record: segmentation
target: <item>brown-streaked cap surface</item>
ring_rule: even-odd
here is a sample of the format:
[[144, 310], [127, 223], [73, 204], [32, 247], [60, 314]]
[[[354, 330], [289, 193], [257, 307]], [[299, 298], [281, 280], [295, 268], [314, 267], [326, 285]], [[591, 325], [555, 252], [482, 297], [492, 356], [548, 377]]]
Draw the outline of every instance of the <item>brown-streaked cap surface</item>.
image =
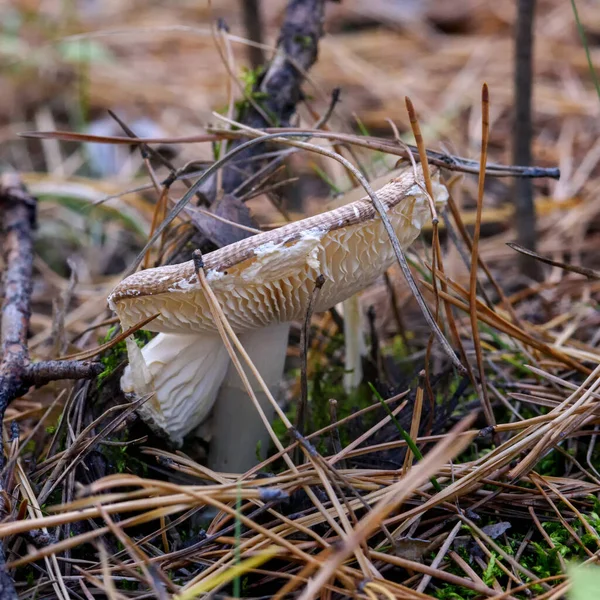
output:
[[[391, 244], [370, 199], [364, 198], [323, 214], [292, 223], [276, 230], [259, 234], [205, 255], [204, 262], [208, 280], [233, 327], [238, 332], [302, 318], [317, 275], [324, 274], [325, 281], [316, 310], [325, 310], [371, 284], [395, 260]], [[186, 333], [215, 331], [208, 304], [195, 275], [193, 261], [176, 265], [159, 267], [135, 273], [118, 284], [109, 297], [109, 304], [117, 312], [125, 328], [156, 312], [161, 315], [148, 326], [151, 330], [172, 333]], [[403, 247], [408, 246], [416, 237], [431, 213], [423, 188], [415, 182], [413, 170], [408, 170], [377, 191]], [[441, 184], [435, 183], [436, 202], [445, 201], [448, 193]]]

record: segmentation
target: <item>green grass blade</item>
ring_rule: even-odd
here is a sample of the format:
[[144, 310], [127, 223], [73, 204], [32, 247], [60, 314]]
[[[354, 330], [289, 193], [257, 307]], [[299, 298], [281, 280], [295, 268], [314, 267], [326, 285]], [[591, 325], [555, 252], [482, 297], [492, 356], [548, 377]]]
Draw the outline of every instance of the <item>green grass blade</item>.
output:
[[[405, 441], [417, 460], [422, 460], [423, 456], [418, 447], [398, 421], [389, 407], [371, 382], [368, 382], [369, 387], [375, 396], [382, 405], [390, 417], [392, 421], [402, 437]], [[430, 480], [437, 492], [440, 492], [442, 489], [439, 483], [434, 476]]]
[[593, 64], [589, 47], [583, 26], [580, 20], [575, 0], [571, 0], [572, 7], [580, 38], [584, 47], [590, 72], [599, 99], [600, 101], [600, 81]]
[[[241, 539], [241, 521], [239, 517], [241, 509], [241, 504], [242, 500], [241, 495], [242, 490], [240, 481], [238, 481], [237, 486], [236, 511], [235, 527], [234, 531], [235, 539], [235, 558], [234, 563], [238, 568], [241, 563], [241, 555], [240, 551]], [[241, 580], [239, 576], [236, 576], [233, 580], [233, 598], [241, 598]]]

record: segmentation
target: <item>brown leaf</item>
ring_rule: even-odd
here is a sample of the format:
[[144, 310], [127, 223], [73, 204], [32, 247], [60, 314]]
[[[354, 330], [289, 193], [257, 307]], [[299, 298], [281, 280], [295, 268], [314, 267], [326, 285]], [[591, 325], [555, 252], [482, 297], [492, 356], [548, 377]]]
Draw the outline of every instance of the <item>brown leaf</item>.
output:
[[431, 544], [429, 541], [416, 538], [405, 537], [395, 541], [395, 555], [412, 561], [421, 562], [428, 548]]
[[189, 207], [187, 211], [194, 225], [214, 244], [220, 248], [254, 235], [241, 227], [236, 227], [235, 223], [244, 227], [255, 228], [248, 207], [233, 195], [226, 194], [212, 206], [211, 212], [217, 216], [232, 223], [228, 223], [210, 216], [197, 210], [193, 207]]

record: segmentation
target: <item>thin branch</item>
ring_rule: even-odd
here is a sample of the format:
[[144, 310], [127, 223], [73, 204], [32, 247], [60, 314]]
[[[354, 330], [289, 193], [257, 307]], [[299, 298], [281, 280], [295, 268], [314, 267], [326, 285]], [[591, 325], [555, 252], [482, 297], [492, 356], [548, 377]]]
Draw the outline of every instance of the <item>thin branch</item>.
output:
[[[532, 126], [533, 48], [534, 17], [536, 0], [518, 0], [515, 42], [514, 90], [515, 116], [513, 127], [513, 161], [526, 166], [530, 165], [532, 160], [531, 146], [533, 130]], [[518, 242], [523, 246], [528, 247], [535, 251], [536, 239], [536, 217], [533, 184], [530, 179], [515, 179], [514, 186], [515, 217]], [[541, 274], [540, 265], [525, 255], [518, 255], [520, 272], [534, 279], [539, 279]]]
[[51, 381], [66, 379], [72, 380], [85, 379], [90, 379], [99, 375], [104, 369], [103, 364], [99, 362], [79, 361], [64, 361], [56, 360], [54, 361], [43, 361], [31, 364], [26, 367], [22, 376], [22, 381], [28, 386], [34, 385], [39, 386], [44, 385]]
[[2, 359], [0, 366], [0, 415], [2, 419], [7, 406], [18, 394], [22, 386], [22, 376], [29, 363], [27, 344], [27, 335], [31, 309], [33, 254], [32, 232], [35, 221], [36, 200], [27, 193], [17, 174], [4, 174], [0, 180], [0, 206], [2, 215], [3, 251], [4, 262], [6, 266], [4, 277], [5, 296], [2, 308], [2, 320], [0, 344]]
[[301, 395], [296, 420], [296, 428], [302, 436], [305, 430], [306, 411], [308, 404], [308, 378], [307, 374], [308, 366], [308, 352], [310, 332], [310, 326], [315, 305], [317, 304], [321, 289], [325, 282], [325, 278], [322, 274], [317, 277], [313, 291], [310, 298], [301, 332], [300, 341], [301, 363], [301, 375], [300, 379]]
[[[209, 128], [207, 133], [179, 137], [131, 138], [120, 136], [98, 136], [65, 131], [43, 131], [19, 132], [20, 137], [35, 139], [58, 139], [67, 141], [133, 145], [137, 143], [156, 144], [179, 144], [215, 142], [227, 139], [245, 137], [243, 132]], [[288, 132], [298, 135], [323, 138], [382, 152], [408, 159], [408, 153], [388, 139], [375, 137], [298, 128], [268, 128], [261, 131], [267, 134]], [[560, 179], [560, 169], [555, 167], [549, 168], [488, 163], [486, 167], [486, 175], [494, 177], [545, 178]], [[427, 157], [430, 164], [452, 171], [476, 174], [480, 171], [478, 161], [427, 149]], [[417, 147], [406, 144], [411, 151], [417, 153]]]
[[548, 258], [518, 244], [514, 243], [507, 243], [507, 246], [520, 253], [533, 258], [548, 265], [555, 266], [570, 272], [576, 273], [584, 276], [591, 280], [600, 280], [600, 272], [593, 269], [570, 264]]

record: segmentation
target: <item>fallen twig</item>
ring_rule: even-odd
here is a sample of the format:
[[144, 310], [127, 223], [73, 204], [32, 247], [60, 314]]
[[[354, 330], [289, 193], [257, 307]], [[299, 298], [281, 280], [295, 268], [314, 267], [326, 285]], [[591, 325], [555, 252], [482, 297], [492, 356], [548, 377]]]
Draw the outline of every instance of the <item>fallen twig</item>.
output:
[[103, 370], [102, 364], [76, 361], [49, 361], [31, 364], [27, 344], [27, 338], [31, 308], [33, 253], [32, 233], [35, 226], [35, 217], [37, 200], [28, 193], [17, 174], [9, 173], [0, 177], [0, 207], [2, 216], [3, 252], [5, 267], [4, 281], [5, 295], [2, 310], [0, 345], [2, 359], [0, 363], [0, 419], [3, 419], [4, 413], [10, 402], [21, 395], [32, 385], [42, 385], [54, 380], [91, 378]]
[[[17, 175], [5, 173], [0, 180], [0, 208], [2, 212], [3, 255], [6, 268], [4, 278], [5, 296], [2, 308], [0, 343], [2, 354], [0, 362], [0, 422], [2, 421], [9, 402], [17, 396], [22, 388], [23, 377], [29, 361], [26, 339], [30, 315], [30, 299], [32, 288], [33, 243], [31, 233], [34, 226], [36, 201], [26, 192]], [[13, 583], [5, 569], [3, 549], [0, 545], [0, 598], [18, 598]], [[0, 462], [3, 462], [3, 452], [0, 446]]]
[[25, 370], [29, 364], [27, 345], [27, 332], [31, 313], [30, 300], [32, 289], [32, 276], [33, 254], [32, 232], [35, 222], [36, 200], [30, 196], [22, 185], [18, 176], [14, 174], [4, 174], [0, 180], [0, 207], [2, 211], [3, 252], [5, 265], [4, 284], [5, 296], [2, 308], [1, 335], [0, 339], [2, 356], [0, 363], [0, 418], [4, 415], [7, 406], [19, 393], [21, 389]]
[[104, 369], [103, 363], [84, 361], [64, 361], [57, 360], [53, 361], [43, 361], [31, 364], [26, 367], [23, 374], [22, 380], [27, 387], [32, 385], [39, 386], [43, 385], [51, 381], [62, 379], [90, 379], [100, 374]]

